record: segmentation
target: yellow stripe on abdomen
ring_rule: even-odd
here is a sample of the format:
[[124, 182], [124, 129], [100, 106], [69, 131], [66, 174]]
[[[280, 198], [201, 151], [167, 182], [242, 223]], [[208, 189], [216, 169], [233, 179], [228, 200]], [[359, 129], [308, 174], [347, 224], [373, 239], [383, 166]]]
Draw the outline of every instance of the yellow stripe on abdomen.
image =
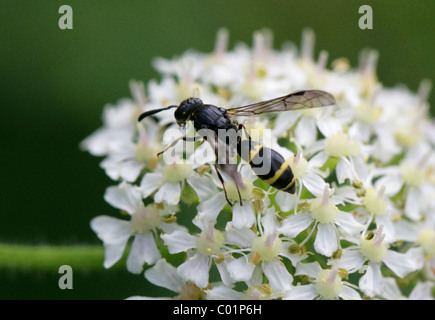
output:
[[281, 166], [279, 170], [277, 170], [273, 177], [270, 178], [266, 180], [263, 181], [271, 185], [279, 179], [279, 178], [287, 168], [289, 165], [287, 161], [284, 161]]

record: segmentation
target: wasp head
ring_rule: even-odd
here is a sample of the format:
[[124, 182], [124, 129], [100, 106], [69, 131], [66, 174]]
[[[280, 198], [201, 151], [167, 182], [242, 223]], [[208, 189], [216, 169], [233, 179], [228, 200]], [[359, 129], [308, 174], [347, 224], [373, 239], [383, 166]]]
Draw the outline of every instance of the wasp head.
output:
[[189, 98], [185, 100], [184, 100], [175, 111], [174, 116], [179, 126], [184, 126], [189, 119], [192, 113], [196, 107], [203, 105], [203, 103], [201, 99], [197, 98]]

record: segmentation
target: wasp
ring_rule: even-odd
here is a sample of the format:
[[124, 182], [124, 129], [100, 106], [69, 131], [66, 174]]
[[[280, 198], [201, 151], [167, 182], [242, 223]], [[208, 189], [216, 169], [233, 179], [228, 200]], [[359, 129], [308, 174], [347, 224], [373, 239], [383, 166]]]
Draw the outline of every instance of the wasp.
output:
[[[196, 132], [206, 130], [211, 136], [180, 137], [171, 142], [159, 155], [175, 145], [180, 140], [188, 141], [207, 140], [214, 148], [217, 161], [214, 165], [218, 178], [222, 184], [226, 199], [229, 204], [233, 205], [228, 198], [223, 177], [219, 171], [222, 171], [233, 180], [237, 188], [240, 203], [242, 206], [242, 201], [239, 188], [243, 187], [242, 179], [236, 168], [236, 164], [231, 164], [229, 160], [231, 154], [236, 152], [244, 160], [249, 163], [255, 174], [266, 183], [279, 190], [293, 194], [295, 193], [295, 177], [288, 162], [276, 151], [257, 142], [252, 140], [243, 124], [239, 124], [233, 117], [253, 117], [261, 114], [330, 106], [335, 104], [335, 99], [333, 95], [321, 90], [300, 90], [287, 95], [269, 100], [243, 106], [228, 109], [204, 103], [200, 98], [189, 98], [181, 102], [178, 106], [174, 105], [145, 112], [139, 116], [138, 121], [157, 113], [171, 109], [175, 109], [174, 116], [178, 125], [184, 127], [188, 121], [192, 121]], [[223, 138], [219, 133], [223, 130], [239, 133], [235, 139], [229, 139], [228, 135]], [[227, 152], [217, 152], [223, 146]], [[244, 132], [247, 139], [242, 138]]]

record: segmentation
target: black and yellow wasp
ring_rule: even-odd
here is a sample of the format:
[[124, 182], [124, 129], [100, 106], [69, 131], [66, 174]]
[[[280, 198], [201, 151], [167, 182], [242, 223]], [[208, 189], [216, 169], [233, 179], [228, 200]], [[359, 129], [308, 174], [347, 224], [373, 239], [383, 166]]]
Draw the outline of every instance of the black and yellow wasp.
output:
[[[228, 198], [223, 178], [218, 169], [222, 170], [226, 174], [235, 182], [239, 195], [240, 204], [242, 201], [239, 188], [243, 187], [242, 178], [238, 172], [235, 164], [231, 164], [228, 160], [234, 149], [242, 159], [249, 163], [255, 174], [265, 182], [279, 190], [295, 194], [295, 178], [288, 162], [276, 151], [252, 140], [244, 126], [231, 118], [233, 116], [251, 117], [266, 113], [330, 106], [335, 104], [334, 96], [324, 91], [318, 90], [301, 90], [273, 99], [244, 106], [227, 109], [203, 103], [200, 98], [189, 98], [183, 101], [179, 106], [173, 105], [164, 108], [152, 110], [141, 114], [138, 121], [159, 112], [175, 108], [174, 116], [178, 124], [183, 127], [188, 121], [192, 121], [196, 132], [203, 130], [211, 132], [212, 136], [181, 137], [175, 140], [162, 151], [159, 155], [175, 145], [179, 140], [194, 141], [201, 139], [207, 140], [214, 148], [216, 155], [216, 162], [214, 166], [219, 179], [222, 184], [228, 204], [232, 205]], [[235, 140], [219, 135], [222, 130], [240, 133]], [[222, 144], [228, 152], [221, 153], [217, 151]], [[242, 128], [247, 138], [242, 138]]]

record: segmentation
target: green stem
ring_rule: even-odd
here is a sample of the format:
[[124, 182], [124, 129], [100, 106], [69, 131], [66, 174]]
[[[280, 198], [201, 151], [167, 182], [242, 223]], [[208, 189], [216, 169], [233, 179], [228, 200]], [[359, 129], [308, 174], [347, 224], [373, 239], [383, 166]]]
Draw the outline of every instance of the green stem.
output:
[[[69, 265], [75, 270], [91, 271], [94, 270], [103, 270], [104, 253], [103, 246], [81, 245], [70, 246], [28, 245], [0, 244], [0, 270], [5, 269], [21, 271], [32, 271], [36, 270], [45, 271], [58, 270], [61, 265]], [[118, 263], [115, 267], [121, 265]]]

